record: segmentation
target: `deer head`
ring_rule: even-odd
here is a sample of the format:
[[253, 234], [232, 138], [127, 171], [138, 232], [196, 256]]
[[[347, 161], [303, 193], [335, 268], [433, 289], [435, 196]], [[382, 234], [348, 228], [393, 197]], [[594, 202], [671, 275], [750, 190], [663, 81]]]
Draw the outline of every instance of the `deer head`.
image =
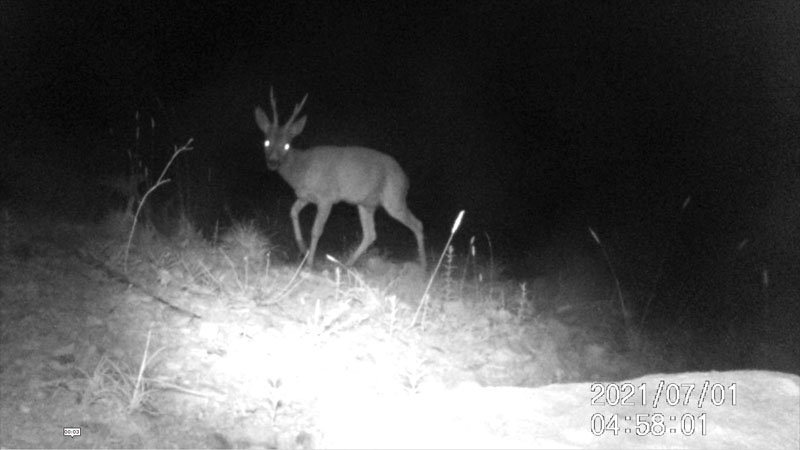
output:
[[277, 170], [283, 162], [291, 149], [291, 141], [303, 131], [306, 123], [307, 116], [302, 116], [299, 120], [295, 120], [302, 109], [307, 99], [308, 95], [307, 93], [301, 102], [295, 105], [293, 113], [287, 122], [282, 127], [279, 123], [276, 101], [274, 95], [272, 87], [270, 90], [270, 98], [273, 117], [272, 122], [262, 108], [258, 107], [255, 110], [255, 119], [258, 126], [265, 133], [264, 150], [267, 161], [267, 165], [270, 170]]

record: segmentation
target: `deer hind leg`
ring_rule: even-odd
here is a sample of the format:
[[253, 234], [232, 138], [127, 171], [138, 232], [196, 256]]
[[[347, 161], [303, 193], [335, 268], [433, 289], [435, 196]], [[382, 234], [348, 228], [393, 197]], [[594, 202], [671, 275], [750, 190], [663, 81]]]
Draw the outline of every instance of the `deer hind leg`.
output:
[[314, 258], [318, 241], [322, 233], [332, 207], [332, 204], [317, 204], [317, 210], [315, 220], [311, 232], [311, 241], [308, 259], [309, 263], [314, 267]]
[[358, 208], [362, 231], [363, 236], [360, 244], [346, 264], [349, 266], [356, 262], [358, 259], [376, 239], [376, 234], [374, 220], [375, 207], [363, 206], [359, 205]]
[[300, 212], [308, 203], [308, 201], [298, 198], [293, 205], [290, 212], [296, 242], [301, 253], [305, 254], [307, 250], [302, 234], [300, 227], [299, 220], [299, 216]]
[[383, 206], [384, 208], [390, 216], [396, 219], [412, 231], [415, 236], [417, 242], [419, 259], [420, 266], [425, 270], [427, 260], [424, 245], [423, 223], [417, 219], [409, 209], [404, 205], [390, 205], [390, 207]]

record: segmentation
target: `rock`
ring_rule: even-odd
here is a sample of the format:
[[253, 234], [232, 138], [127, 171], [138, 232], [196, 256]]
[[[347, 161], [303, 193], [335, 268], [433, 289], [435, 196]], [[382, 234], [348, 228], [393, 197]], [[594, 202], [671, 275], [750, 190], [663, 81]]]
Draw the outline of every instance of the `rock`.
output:
[[800, 377], [783, 373], [759, 371], [732, 371], [650, 375], [623, 382], [558, 384], [537, 388], [472, 386], [445, 391], [402, 396], [392, 395], [359, 394], [338, 400], [319, 410], [320, 448], [327, 448], [689, 448], [693, 449], [734, 448], [800, 448]]

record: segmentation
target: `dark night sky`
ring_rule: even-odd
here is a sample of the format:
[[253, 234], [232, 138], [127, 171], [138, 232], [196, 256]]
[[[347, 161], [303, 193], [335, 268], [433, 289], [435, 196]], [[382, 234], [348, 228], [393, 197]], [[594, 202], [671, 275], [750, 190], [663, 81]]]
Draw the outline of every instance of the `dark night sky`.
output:
[[4, 143], [52, 139], [51, 151], [85, 174], [103, 173], [107, 153], [84, 144], [111, 130], [132, 136], [134, 112], [153, 118], [170, 145], [195, 137], [194, 160], [222, 173], [224, 195], [233, 203], [244, 198], [256, 206], [274, 189], [290, 198], [292, 194], [275, 173], [267, 173], [252, 112], [256, 104], [267, 105], [271, 85], [284, 112], [307, 91], [309, 124], [297, 143], [301, 147], [322, 144], [371, 146], [395, 156], [412, 180], [409, 204], [426, 226], [430, 244], [440, 248], [459, 209], [468, 210], [461, 238], [489, 233], [499, 254], [514, 259], [565, 241], [593, 246], [585, 227], [593, 226], [621, 258], [659, 259], [686, 196], [693, 202], [683, 213], [677, 239], [685, 252], [718, 261], [745, 239], [760, 242], [763, 255], [797, 244], [797, 150], [800, 146], [800, 11], [797, 0], [753, 1], [613, 1], [430, 2], [411, 7], [392, 2], [371, 2], [355, 7], [319, 1], [113, 2], [25, 2], [1, 1], [3, 88], [2, 129]]

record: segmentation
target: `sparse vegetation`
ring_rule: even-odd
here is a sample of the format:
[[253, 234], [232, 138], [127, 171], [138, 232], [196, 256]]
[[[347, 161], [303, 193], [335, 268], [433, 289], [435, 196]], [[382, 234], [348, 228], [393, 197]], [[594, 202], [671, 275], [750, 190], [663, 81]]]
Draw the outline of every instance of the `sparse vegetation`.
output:
[[[153, 186], [149, 187], [138, 203], [137, 209], [134, 215], [126, 247], [125, 246], [124, 267], [126, 273], [129, 253], [131, 244], [139, 217], [149, 195], [164, 184], [168, 183], [170, 180], [164, 177], [166, 174], [176, 157], [184, 152], [192, 150], [192, 139], [189, 139], [186, 144], [180, 147], [180, 148], [176, 146], [171, 157]], [[129, 210], [132, 203], [129, 203]]]
[[[637, 295], [626, 282], [611, 246], [592, 228], [588, 231], [603, 255], [599, 262], [583, 255], [554, 252], [539, 255], [536, 277], [512, 279], [496, 256], [489, 236], [471, 237], [463, 248], [453, 242], [465, 213], [459, 213], [430, 275], [420, 271], [420, 264], [396, 264], [380, 250], [371, 251], [361, 267], [347, 267], [328, 254], [326, 270], [306, 270], [305, 260], [288, 264], [285, 249], [275, 239], [282, 233], [250, 219], [236, 221], [231, 213], [202, 222], [187, 208], [138, 222], [141, 212], [167, 181], [166, 174], [179, 154], [190, 149], [190, 143], [175, 149], [157, 181], [123, 210], [109, 211], [100, 223], [87, 226], [56, 226], [46, 232], [24, 227], [22, 216], [7, 208], [2, 211], [2, 269], [9, 270], [10, 260], [33, 261], [26, 270], [43, 270], [37, 259], [54, 240], [40, 238], [58, 229], [58, 242], [82, 270], [71, 269], [84, 283], [125, 287], [95, 294], [91, 313], [81, 312], [83, 297], [70, 297], [70, 309], [46, 319], [50, 325], [65, 317], [91, 317], [102, 324], [98, 340], [117, 338], [107, 353], [90, 346], [63, 352], [76, 361], [76, 374], [41, 383], [42, 388], [77, 396], [86, 405], [126, 417], [138, 415], [187, 417], [192, 411], [202, 411], [204, 423], [214, 423], [218, 428], [235, 427], [240, 417], [258, 417], [264, 430], [263, 446], [286, 448], [313, 429], [318, 403], [332, 402], [346, 411], [352, 395], [420, 397], [462, 386], [534, 386], [575, 381], [628, 379], [646, 373], [689, 369], [690, 360], [683, 349], [690, 347], [692, 337], [644, 327], [653, 297]], [[34, 301], [43, 296], [35, 283], [21, 284], [9, 295]], [[20, 326], [2, 327], [1, 342], [15, 341], [24, 333]], [[245, 447], [254, 442], [218, 437], [216, 442]], [[123, 361], [139, 359], [138, 368], [132, 369]], [[144, 352], [133, 343], [145, 336]]]

